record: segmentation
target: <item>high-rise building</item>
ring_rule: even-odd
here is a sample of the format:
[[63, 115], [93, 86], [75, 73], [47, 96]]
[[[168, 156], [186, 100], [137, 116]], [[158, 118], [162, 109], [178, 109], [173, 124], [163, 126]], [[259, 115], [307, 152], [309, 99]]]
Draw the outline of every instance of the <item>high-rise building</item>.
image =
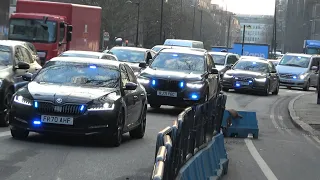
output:
[[244, 39], [245, 43], [250, 43], [267, 44], [271, 45], [273, 36], [273, 16], [263, 15], [238, 15], [236, 16], [240, 23], [241, 27], [241, 41], [242, 43], [242, 39], [244, 26], [246, 26], [245, 34], [245, 38]]

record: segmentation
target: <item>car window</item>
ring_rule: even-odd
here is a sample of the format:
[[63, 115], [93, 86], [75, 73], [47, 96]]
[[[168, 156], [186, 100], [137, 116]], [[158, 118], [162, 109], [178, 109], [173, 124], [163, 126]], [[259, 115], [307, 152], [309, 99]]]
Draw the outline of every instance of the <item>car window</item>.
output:
[[237, 60], [236, 56], [232, 55], [229, 55], [227, 61], [227, 65], [235, 64], [236, 63], [238, 59]]
[[63, 53], [59, 55], [61, 56], [59, 57], [75, 57], [88, 58], [99, 59], [99, 56], [95, 55], [86, 54], [82, 54], [78, 53], [80, 54], [76, 53]]
[[126, 70], [124, 66], [123, 65], [120, 67], [121, 75], [121, 83], [122, 87], [126, 87], [125, 86], [129, 81], [130, 83], [130, 80]]
[[271, 70], [273, 70], [270, 72], [277, 72], [275, 65], [271, 62], [269, 62], [270, 66], [271, 66]]
[[309, 67], [310, 59], [311, 59], [310, 57], [306, 57], [295, 55], [284, 55], [282, 59], [281, 60], [278, 65], [286, 66], [299, 67], [303, 68], [307, 68]]
[[254, 61], [244, 60], [240, 60], [242, 61], [238, 61], [232, 68], [232, 69], [237, 70], [241, 70], [257, 72], [262, 72], [267, 73], [269, 71], [269, 67], [267, 63], [260, 62]]
[[26, 47], [30, 49], [30, 50], [33, 55], [37, 55], [37, 51], [32, 43], [26, 43]]
[[17, 46], [15, 50], [15, 52], [14, 59], [16, 64], [18, 64], [20, 62], [24, 62], [24, 55], [23, 54], [20, 46]]
[[225, 60], [226, 56], [225, 55], [211, 54], [212, 57], [215, 65], [222, 65], [222, 67], [225, 63]]
[[123, 62], [138, 63], [145, 62], [145, 53], [144, 51], [140, 51], [129, 49], [118, 49], [114, 48], [109, 51], [118, 58], [118, 60]]
[[33, 60], [30, 50], [26, 49], [28, 48], [22, 47], [21, 46], [21, 51], [23, 55], [23, 61], [27, 63], [33, 63]]
[[205, 60], [205, 56], [201, 55], [187, 54], [183, 53], [163, 52], [161, 52], [155, 57], [150, 66], [150, 68], [154, 69], [158, 69], [170, 71], [178, 71], [199, 72], [203, 73], [202, 72], [206, 71]]
[[129, 78], [130, 82], [137, 83], [137, 79], [132, 69], [127, 65], [125, 65], [126, 70]]
[[100, 87], [113, 88], [119, 87], [120, 73], [118, 68], [113, 66], [103, 65], [94, 65], [90, 63], [65, 62], [61, 61], [48, 61], [43, 69], [42, 68], [36, 76], [33, 81], [40, 83], [57, 84], [65, 85], [78, 86]]
[[59, 42], [63, 42], [65, 37], [65, 27], [59, 27], [60, 35], [60, 37]]
[[213, 57], [208, 54], [207, 55], [207, 59], [208, 71], [210, 72], [212, 68], [215, 68], [215, 66], [214, 62], [212, 58]]
[[10, 47], [6, 46], [0, 45], [0, 65], [7, 65], [11, 64], [11, 51]]

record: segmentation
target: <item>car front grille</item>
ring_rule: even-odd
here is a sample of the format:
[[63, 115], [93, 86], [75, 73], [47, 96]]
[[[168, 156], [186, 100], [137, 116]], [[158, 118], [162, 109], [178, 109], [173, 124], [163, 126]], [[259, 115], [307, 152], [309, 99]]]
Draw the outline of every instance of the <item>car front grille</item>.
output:
[[236, 80], [241, 81], [249, 81], [254, 79], [251, 77], [235, 77]]
[[38, 107], [36, 108], [38, 112], [43, 113], [51, 113], [60, 114], [75, 115], [79, 115], [84, 113], [85, 107], [83, 107], [82, 111], [81, 108], [84, 105], [66, 104], [59, 106], [57, 106], [52, 103], [48, 102], [38, 102]]
[[155, 88], [159, 90], [171, 91], [178, 92], [176, 91], [181, 91], [181, 87], [179, 86], [180, 82], [181, 81], [171, 80], [167, 80], [159, 79], [156, 81], [158, 81], [155, 87]]
[[297, 75], [286, 73], [281, 73], [279, 74], [281, 78], [292, 79], [293, 79], [294, 75], [295, 76]]

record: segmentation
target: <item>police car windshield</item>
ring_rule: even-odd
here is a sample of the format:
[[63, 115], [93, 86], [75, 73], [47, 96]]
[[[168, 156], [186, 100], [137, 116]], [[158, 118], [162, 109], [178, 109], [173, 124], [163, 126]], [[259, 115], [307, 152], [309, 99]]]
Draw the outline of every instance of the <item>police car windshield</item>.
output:
[[155, 58], [149, 68], [156, 69], [172, 71], [180, 71], [199, 72], [204, 72], [205, 69], [204, 62], [205, 64], [204, 57], [205, 56], [180, 53], [162, 52]]
[[237, 70], [242, 70], [258, 72], [264, 72], [264, 73], [268, 72], [268, 64], [266, 63], [254, 61], [249, 61], [243, 60], [241, 61], [237, 61], [239, 62], [235, 64], [232, 69]]

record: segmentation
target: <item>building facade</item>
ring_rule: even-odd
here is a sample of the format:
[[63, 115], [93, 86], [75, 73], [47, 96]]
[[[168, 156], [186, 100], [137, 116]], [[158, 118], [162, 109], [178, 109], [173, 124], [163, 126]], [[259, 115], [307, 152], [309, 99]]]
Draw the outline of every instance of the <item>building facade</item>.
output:
[[271, 45], [273, 36], [273, 24], [274, 20], [273, 16], [261, 15], [238, 15], [236, 16], [240, 23], [241, 29], [241, 41], [242, 43], [242, 39], [244, 26], [246, 26], [245, 33], [245, 37], [244, 39], [245, 43], [250, 43], [267, 44]]

